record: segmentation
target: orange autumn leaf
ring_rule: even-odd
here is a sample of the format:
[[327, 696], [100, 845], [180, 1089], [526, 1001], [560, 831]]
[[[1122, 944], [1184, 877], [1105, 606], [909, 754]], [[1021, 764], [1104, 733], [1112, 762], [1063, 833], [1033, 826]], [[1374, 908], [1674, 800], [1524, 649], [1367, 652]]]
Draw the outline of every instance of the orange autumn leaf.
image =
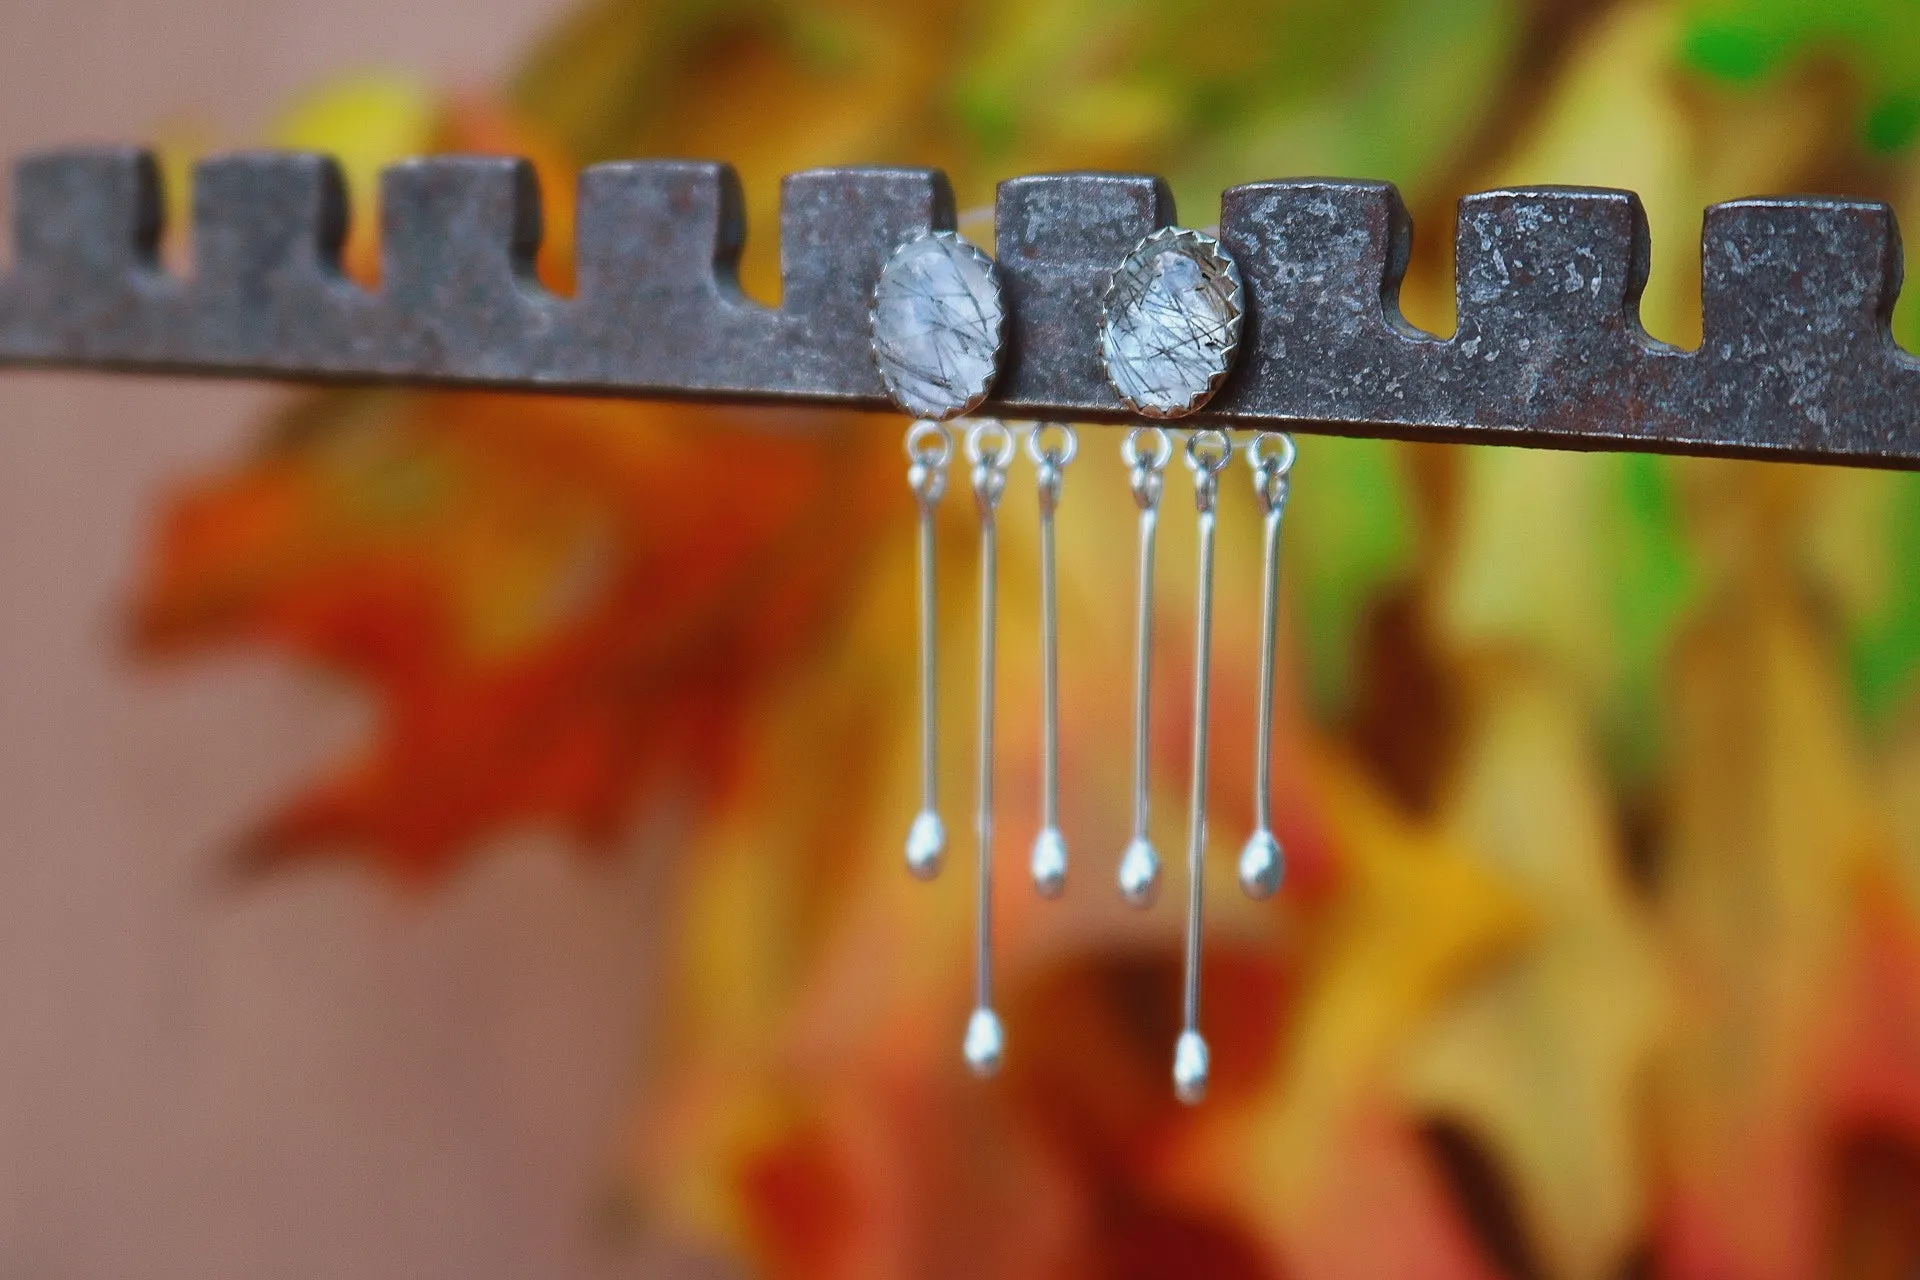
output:
[[[138, 611], [140, 643], [154, 652], [232, 641], [267, 642], [364, 685], [379, 702], [374, 741], [268, 822], [249, 845], [249, 857], [269, 861], [322, 848], [358, 846], [411, 877], [435, 876], [491, 831], [532, 821], [602, 845], [649, 790], [663, 782], [723, 787], [739, 725], [757, 691], [821, 635], [881, 513], [872, 450], [857, 436], [823, 423], [799, 433], [747, 415], [581, 401], [518, 402], [483, 396], [440, 395], [393, 403], [391, 397], [336, 397], [324, 426], [291, 426], [246, 471], [180, 499], [158, 541], [150, 588]], [[705, 418], [696, 430], [662, 428], [665, 416]]]

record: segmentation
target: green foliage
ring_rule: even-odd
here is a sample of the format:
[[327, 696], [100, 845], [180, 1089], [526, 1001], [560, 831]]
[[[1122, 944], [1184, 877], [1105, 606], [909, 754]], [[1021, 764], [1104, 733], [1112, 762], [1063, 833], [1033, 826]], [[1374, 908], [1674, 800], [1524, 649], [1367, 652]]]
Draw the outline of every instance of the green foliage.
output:
[[1498, 99], [1521, 40], [1524, 13], [1512, 0], [1460, 0], [1442, 5], [1425, 0], [1396, 0], [1390, 3], [1308, 7], [1362, 12], [1339, 39], [1291, 26], [1278, 33], [1290, 59], [1282, 75], [1311, 92], [1274, 92], [1262, 100], [1244, 102], [1236, 118], [1220, 121], [1176, 174], [1212, 191], [1251, 179], [1298, 175], [1363, 177], [1396, 182], [1416, 206], [1434, 194], [1433, 186], [1485, 124]]
[[1888, 551], [1879, 589], [1852, 620], [1846, 636], [1850, 673], [1862, 709], [1871, 723], [1884, 724], [1910, 697], [1920, 665], [1920, 554], [1920, 476], [1902, 474], [1885, 478], [1885, 503], [1880, 504], [1878, 537]]
[[1303, 435], [1286, 517], [1288, 550], [1284, 574], [1295, 602], [1293, 613], [1305, 661], [1307, 693], [1316, 710], [1333, 715], [1348, 706], [1355, 682], [1355, 636], [1365, 610], [1385, 587], [1412, 573], [1416, 533], [1412, 499], [1395, 445], [1378, 440]]
[[1684, 61], [1698, 72], [1731, 85], [1753, 85], [1807, 58], [1837, 58], [1855, 76], [1864, 95], [1861, 135], [1868, 147], [1888, 153], [1908, 147], [1920, 130], [1920, 7], [1911, 0], [1699, 0], [1688, 7], [1681, 48]]
[[1685, 536], [1674, 489], [1673, 460], [1656, 455], [1622, 454], [1594, 460], [1611, 471], [1613, 497], [1610, 529], [1602, 531], [1613, 547], [1612, 610], [1618, 674], [1605, 721], [1615, 763], [1627, 776], [1639, 776], [1656, 766], [1661, 736], [1662, 683], [1675, 633], [1700, 593], [1699, 570]]
[[1379, 177], [1417, 186], [1429, 182], [1486, 117], [1518, 43], [1523, 14], [1513, 0], [1303, 0], [1297, 3], [1228, 4], [1221, 0], [1002, 0], [974, 16], [974, 39], [954, 83], [952, 106], [968, 135], [993, 162], [1070, 147], [1169, 171], [1180, 191], [1210, 204], [1221, 188], [1252, 179], [1322, 173]]

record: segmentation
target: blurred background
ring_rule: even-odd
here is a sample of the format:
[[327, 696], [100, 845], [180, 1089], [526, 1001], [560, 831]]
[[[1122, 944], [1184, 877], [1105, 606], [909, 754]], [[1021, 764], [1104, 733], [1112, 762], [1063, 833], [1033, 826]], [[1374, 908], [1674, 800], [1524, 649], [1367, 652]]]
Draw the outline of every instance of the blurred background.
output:
[[[1274, 903], [1242, 901], [1231, 868], [1251, 814], [1258, 524], [1244, 479], [1223, 501], [1205, 1014], [1216, 1083], [1200, 1109], [1171, 1099], [1183, 875], [1147, 914], [1122, 908], [1110, 881], [1127, 829], [1132, 507], [1111, 429], [1088, 430], [1062, 506], [1063, 818], [1075, 865], [1063, 902], [1000, 876], [999, 972], [1009, 1066], [986, 1086], [960, 1068], [972, 906], [965, 839], [934, 886], [905, 877], [899, 847], [915, 804], [911, 528], [898, 420], [875, 416], [7, 374], [0, 478], [0, 1277], [529, 1276], [1915, 1277], [1920, 1256], [1920, 481], [1859, 471], [1303, 438], [1287, 523], [1275, 796], [1291, 877]], [[1662, 340], [1697, 343], [1700, 209], [1748, 193], [1813, 190], [1882, 198], [1920, 227], [1920, 10], [1905, 0], [1128, 0], [476, 3], [458, 6], [82, 0], [8, 7], [0, 53], [0, 153], [103, 138], [158, 143], [177, 215], [195, 156], [260, 143], [336, 151], [355, 186], [349, 270], [377, 279], [373, 177], [391, 159], [434, 150], [528, 154], [547, 194], [546, 282], [570, 288], [573, 175], [604, 158], [689, 155], [736, 163], [750, 206], [745, 288], [777, 301], [777, 177], [812, 164], [936, 164], [983, 211], [999, 178], [1050, 168], [1139, 168], [1169, 175], [1188, 226], [1213, 223], [1225, 185], [1309, 173], [1395, 180], [1418, 225], [1403, 307], [1416, 324], [1450, 332], [1452, 202], [1486, 186], [1568, 182], [1639, 190], [1653, 231], [1645, 323]], [[1004, 521], [999, 855], [1015, 872], [1038, 820], [1036, 565], [1030, 475], [1018, 467]], [[1192, 527], [1173, 498], [1162, 547], [1154, 753], [1156, 843], [1181, 848], [1191, 669]], [[944, 798], [956, 834], [971, 796], [973, 572], [969, 503], [942, 511]], [[1920, 349], [1920, 299], [1894, 323]]]

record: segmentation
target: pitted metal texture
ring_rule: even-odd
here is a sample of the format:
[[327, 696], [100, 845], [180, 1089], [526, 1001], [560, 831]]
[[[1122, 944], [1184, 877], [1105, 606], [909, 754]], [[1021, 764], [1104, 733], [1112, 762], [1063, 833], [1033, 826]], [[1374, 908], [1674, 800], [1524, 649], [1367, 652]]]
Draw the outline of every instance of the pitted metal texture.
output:
[[[890, 408], [870, 348], [872, 290], [890, 252], [917, 231], [954, 226], [952, 192], [937, 170], [823, 169], [788, 176], [781, 191], [782, 304], [766, 308], [741, 295], [733, 271], [744, 233], [738, 178], [724, 164], [650, 160], [594, 166], [580, 177], [575, 296], [555, 297], [534, 278], [541, 198], [530, 166], [509, 157], [439, 157], [396, 164], [381, 179], [381, 285], [367, 291], [340, 272], [347, 204], [338, 166], [312, 153], [241, 153], [206, 160], [196, 170], [190, 277], [168, 274], [156, 259], [162, 207], [154, 159], [133, 148], [38, 155], [15, 167], [13, 264], [0, 283], [0, 364], [86, 367], [296, 380], [468, 385], [625, 396]], [[1650, 339], [1637, 318], [1650, 253], [1645, 214], [1632, 192], [1568, 188], [1493, 191], [1464, 199], [1456, 227], [1458, 331], [1444, 341], [1408, 325], [1396, 304], [1413, 232], [1400, 195], [1387, 183], [1314, 180], [1253, 183], [1225, 192], [1219, 234], [1245, 281], [1247, 319], [1235, 370], [1193, 424], [1573, 448], [1654, 450], [1920, 468], [1920, 361], [1897, 348], [1888, 323], [1902, 275], [1898, 228], [1884, 203], [1831, 198], [1760, 198], [1715, 206], [1704, 217], [1703, 345], [1687, 352]], [[1016, 177], [998, 190], [995, 247], [1009, 313], [1005, 364], [984, 414], [1036, 419], [1127, 421], [1100, 363], [1100, 302], [1115, 266], [1147, 234], [1176, 220], [1167, 184], [1151, 176], [1087, 173]]]

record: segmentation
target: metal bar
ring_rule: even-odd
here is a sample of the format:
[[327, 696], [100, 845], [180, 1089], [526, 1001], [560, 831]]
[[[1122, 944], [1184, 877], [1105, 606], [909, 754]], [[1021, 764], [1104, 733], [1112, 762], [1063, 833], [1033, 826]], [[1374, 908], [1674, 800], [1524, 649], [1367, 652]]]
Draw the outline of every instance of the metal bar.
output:
[[[541, 206], [531, 167], [515, 158], [440, 157], [397, 164], [382, 177], [382, 286], [369, 292], [342, 277], [338, 261], [347, 207], [337, 165], [311, 153], [245, 153], [207, 160], [196, 172], [192, 278], [171, 276], [156, 261], [161, 206], [154, 160], [134, 149], [43, 154], [15, 168], [15, 263], [0, 283], [0, 363], [300, 380], [447, 384], [594, 394], [889, 408], [868, 349], [868, 300], [887, 252], [915, 230], [954, 223], [947, 181], [931, 169], [837, 169], [791, 174], [782, 185], [782, 306], [764, 308], [741, 295], [733, 271], [743, 233], [738, 178], [720, 163], [634, 162], [594, 166], [580, 178], [576, 297], [553, 297], [533, 279]], [[1412, 224], [1389, 184], [1315, 180], [1238, 186], [1225, 194], [1220, 234], [1244, 273], [1251, 316], [1233, 378], [1194, 425], [1304, 430], [1431, 440], [1735, 455], [1920, 468], [1920, 362], [1895, 346], [1888, 321], [1902, 274], [1898, 230], [1885, 204], [1832, 198], [1754, 198], [1708, 209], [1703, 236], [1704, 344], [1692, 353], [1654, 342], [1637, 320], [1649, 255], [1645, 214], [1632, 192], [1563, 188], [1486, 192], [1461, 201], [1457, 232], [1458, 332], [1444, 341], [1409, 326], [1396, 305]], [[1059, 173], [1002, 183], [996, 208], [997, 254], [1011, 309], [1008, 361], [985, 413], [1020, 418], [1121, 422], [1127, 416], [1103, 377], [1097, 350], [1099, 302], [1112, 266], [1147, 232], [1175, 221], [1167, 185], [1150, 176]]]

